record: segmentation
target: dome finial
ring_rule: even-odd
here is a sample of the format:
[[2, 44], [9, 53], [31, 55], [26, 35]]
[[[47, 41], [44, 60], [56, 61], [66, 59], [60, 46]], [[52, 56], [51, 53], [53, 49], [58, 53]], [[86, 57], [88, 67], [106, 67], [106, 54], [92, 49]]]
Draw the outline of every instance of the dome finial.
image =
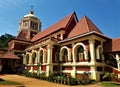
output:
[[34, 14], [33, 7], [31, 4], [30, 14]]

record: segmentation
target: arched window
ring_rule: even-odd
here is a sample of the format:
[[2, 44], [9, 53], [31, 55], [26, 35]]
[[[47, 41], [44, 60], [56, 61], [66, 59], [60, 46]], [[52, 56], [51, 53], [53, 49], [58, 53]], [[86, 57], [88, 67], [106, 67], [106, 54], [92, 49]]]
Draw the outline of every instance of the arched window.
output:
[[63, 62], [67, 61], [68, 59], [68, 54], [67, 49], [64, 49], [63, 54]]
[[36, 53], [34, 52], [32, 55], [32, 64], [35, 64], [36, 57]]
[[85, 60], [84, 57], [84, 50], [83, 46], [79, 46], [77, 49], [77, 61], [81, 60]]
[[101, 45], [99, 45], [96, 50], [96, 54], [98, 55], [96, 57], [97, 59], [96, 58], [97, 62], [102, 62], [103, 60], [103, 49]]
[[55, 55], [55, 62], [59, 62], [59, 52], [56, 52]]
[[41, 50], [40, 53], [40, 60], [39, 61], [41, 62], [38, 62], [42, 64], [43, 62], [43, 50]]
[[103, 48], [99, 47], [99, 59], [102, 59], [102, 49]]
[[26, 64], [29, 64], [29, 54], [27, 54], [26, 57]]
[[60, 61], [64, 62], [68, 62], [72, 61], [71, 56], [71, 52], [70, 48], [66, 47], [68, 46], [63, 46], [60, 50]]
[[86, 46], [82, 43], [78, 43], [74, 45], [73, 48], [72, 53], [73, 51], [73, 61], [76, 62], [83, 61], [84, 59], [84, 61], [87, 60], [88, 60], [87, 55], [88, 54]]

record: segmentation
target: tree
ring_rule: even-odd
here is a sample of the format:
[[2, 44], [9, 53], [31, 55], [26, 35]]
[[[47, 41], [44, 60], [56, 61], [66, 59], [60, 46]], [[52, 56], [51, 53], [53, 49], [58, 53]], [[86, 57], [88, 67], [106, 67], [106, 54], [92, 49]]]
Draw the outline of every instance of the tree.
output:
[[8, 34], [3, 34], [5, 35], [1, 35], [0, 38], [0, 48], [4, 48], [8, 47], [8, 44], [9, 40], [10, 40], [14, 38], [15, 38], [15, 36]]

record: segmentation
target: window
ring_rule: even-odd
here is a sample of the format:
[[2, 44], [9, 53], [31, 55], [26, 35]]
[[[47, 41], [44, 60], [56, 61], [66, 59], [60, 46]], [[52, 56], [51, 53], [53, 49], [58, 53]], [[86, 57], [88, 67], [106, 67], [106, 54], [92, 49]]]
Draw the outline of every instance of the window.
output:
[[35, 64], [36, 55], [35, 51], [32, 56], [32, 64]]
[[40, 62], [38, 62], [42, 64], [43, 62], [43, 50], [41, 50], [40, 53]]
[[37, 30], [38, 28], [38, 23], [34, 22], [31, 21], [30, 27]]
[[79, 46], [77, 50], [77, 57], [78, 59], [76, 60], [84, 60], [84, 50], [83, 46]]
[[97, 57], [96, 61], [98, 62], [102, 62], [103, 60], [103, 53], [102, 46], [100, 44], [97, 48], [97, 54], [96, 59]]
[[67, 49], [64, 49], [63, 54], [63, 60], [62, 58], [63, 62], [64, 62], [68, 60], [68, 54]]
[[88, 62], [88, 52], [86, 46], [82, 43], [76, 43], [73, 47], [73, 51], [72, 49], [73, 55], [73, 60], [74, 62], [85, 61], [87, 60]]
[[26, 27], [28, 26], [28, 21], [23, 21], [23, 26]]
[[59, 62], [59, 52], [56, 52], [55, 57], [55, 61], [58, 62]]
[[29, 62], [29, 55], [27, 53], [26, 58], [26, 64], [30, 63]]

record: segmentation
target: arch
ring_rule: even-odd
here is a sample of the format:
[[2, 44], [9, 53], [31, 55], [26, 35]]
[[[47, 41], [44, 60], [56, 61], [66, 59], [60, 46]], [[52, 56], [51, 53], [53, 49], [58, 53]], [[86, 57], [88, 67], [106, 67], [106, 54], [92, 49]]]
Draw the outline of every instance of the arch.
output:
[[[87, 58], [87, 50], [86, 46], [82, 43], [78, 43], [74, 45], [73, 48], [72, 52], [73, 54], [73, 60], [75, 61], [80, 59], [81, 60], [86, 60]], [[78, 59], [78, 57], [79, 57], [79, 58]]]
[[42, 48], [40, 48], [39, 53], [39, 57], [38, 62], [42, 64], [42, 63], [46, 63], [47, 62], [46, 55], [46, 50]]
[[60, 50], [60, 61], [63, 61], [63, 56], [64, 58], [64, 62], [66, 60], [71, 61], [71, 54], [70, 50], [67, 46], [63, 46]]
[[37, 57], [36, 59], [37, 55], [37, 54], [34, 50], [34, 52], [32, 52], [32, 59], [31, 63], [33, 64], [37, 63], [36, 62]]
[[102, 45], [99, 45], [96, 50], [96, 58], [99, 60], [103, 60], [103, 49]]
[[29, 58], [30, 60], [29, 55], [29, 54], [26, 54], [26, 64], [29, 64]]

